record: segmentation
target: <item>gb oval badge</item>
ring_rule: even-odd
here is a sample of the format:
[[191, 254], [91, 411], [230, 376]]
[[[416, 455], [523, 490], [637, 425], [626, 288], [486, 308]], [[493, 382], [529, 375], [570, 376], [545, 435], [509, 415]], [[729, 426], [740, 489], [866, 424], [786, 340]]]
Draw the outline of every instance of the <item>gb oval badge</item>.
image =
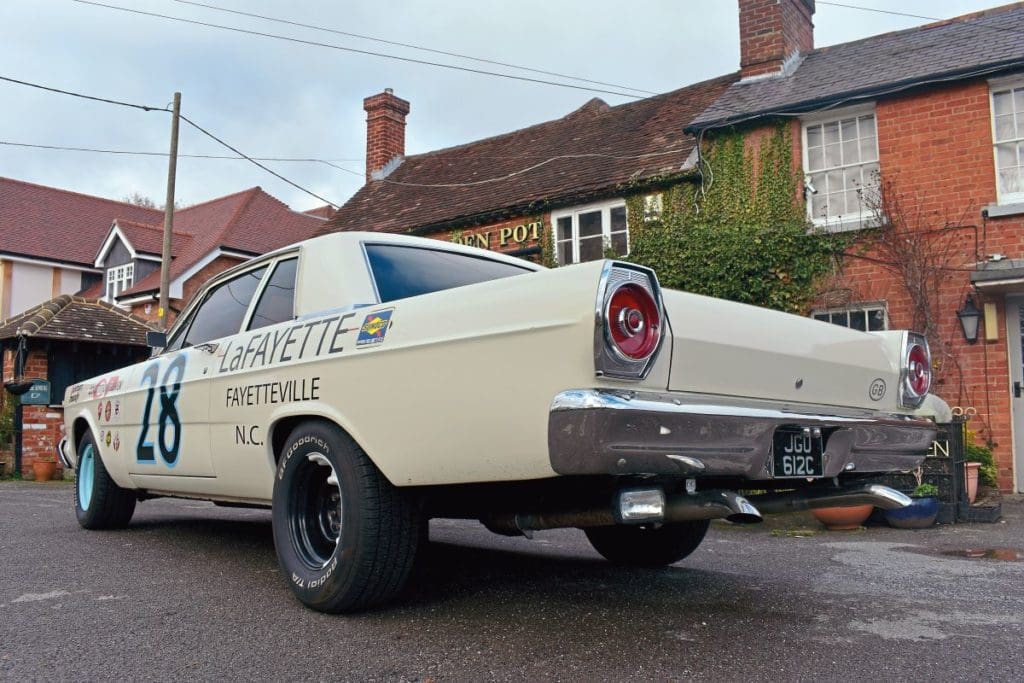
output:
[[869, 388], [869, 396], [872, 401], [879, 401], [884, 397], [886, 392], [886, 384], [884, 380], [880, 378], [876, 378], [871, 384]]

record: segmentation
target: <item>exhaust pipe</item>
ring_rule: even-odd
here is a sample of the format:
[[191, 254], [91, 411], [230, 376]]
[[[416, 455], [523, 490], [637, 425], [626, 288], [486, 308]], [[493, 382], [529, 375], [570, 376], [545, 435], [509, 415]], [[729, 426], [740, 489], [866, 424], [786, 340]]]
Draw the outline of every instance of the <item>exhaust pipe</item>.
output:
[[908, 506], [913, 502], [908, 496], [887, 486], [874, 484], [854, 488], [785, 493], [781, 494], [767, 494], [755, 497], [753, 501], [764, 514], [771, 514], [815, 509], [826, 507], [846, 507], [869, 504], [887, 510], [900, 509]]
[[687, 495], [683, 494], [672, 496], [666, 499], [664, 522], [676, 522], [725, 518], [728, 521], [739, 524], [751, 524], [763, 521], [761, 511], [744, 497], [735, 492], [724, 490], [710, 490]]

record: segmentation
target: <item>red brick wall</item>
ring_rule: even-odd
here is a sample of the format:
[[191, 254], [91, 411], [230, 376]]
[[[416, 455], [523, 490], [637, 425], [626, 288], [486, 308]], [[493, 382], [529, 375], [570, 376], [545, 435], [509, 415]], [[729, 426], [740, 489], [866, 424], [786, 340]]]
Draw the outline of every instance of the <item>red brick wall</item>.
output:
[[[51, 460], [57, 460], [58, 477], [62, 469], [55, 448], [61, 437], [60, 428], [63, 416], [63, 409], [46, 406], [22, 406], [22, 466], [21, 471], [24, 476], [33, 476], [32, 464], [41, 456]], [[31, 350], [27, 357], [23, 374], [27, 378], [45, 378], [49, 375], [46, 350]], [[9, 351], [4, 353], [3, 366], [3, 378], [6, 382], [14, 377], [13, 353]], [[5, 400], [11, 398], [6, 395]]]
[[802, 0], [739, 0], [740, 45], [741, 49], [741, 74], [744, 78], [780, 71], [786, 58], [798, 51], [805, 52], [813, 49], [813, 32], [812, 13]]
[[[956, 313], [971, 290], [969, 274], [989, 254], [1000, 253], [1009, 258], [1024, 258], [1024, 215], [982, 220], [981, 209], [997, 201], [993, 155], [988, 83], [979, 81], [881, 99], [875, 105], [882, 182], [890, 184], [914, 222], [951, 241], [950, 261], [933, 296], [939, 325], [938, 337], [949, 348], [950, 358], [937, 358], [935, 392], [953, 406], [974, 407], [978, 413], [968, 426], [979, 433], [979, 441], [992, 441], [999, 470], [1000, 489], [1011, 490], [1013, 460], [1012, 419], [1004, 302], [1003, 295], [978, 296], [979, 307], [987, 301], [997, 304], [999, 340], [985, 343], [983, 328], [978, 343], [969, 346], [963, 339]], [[840, 271], [830, 284], [832, 291], [822, 305], [879, 302], [886, 303], [891, 329], [908, 328], [914, 324], [914, 309], [900, 279], [874, 260], [880, 256], [876, 249], [851, 248]], [[801, 163], [799, 124], [794, 122], [794, 162]], [[751, 131], [748, 139], [753, 143], [766, 129]]]

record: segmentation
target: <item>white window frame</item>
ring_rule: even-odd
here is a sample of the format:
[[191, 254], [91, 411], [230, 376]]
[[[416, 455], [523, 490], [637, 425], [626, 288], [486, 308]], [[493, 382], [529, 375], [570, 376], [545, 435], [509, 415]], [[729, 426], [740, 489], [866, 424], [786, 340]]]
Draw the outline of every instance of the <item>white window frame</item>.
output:
[[[873, 331], [884, 331], [890, 329], [890, 323], [885, 302], [875, 302], [864, 302], [841, 306], [815, 309], [811, 312], [810, 317], [816, 320], [818, 316], [825, 315], [832, 315], [838, 313], [849, 313], [864, 312], [866, 319], [865, 323], [867, 328], [867, 318], [873, 311], [881, 311], [883, 319], [883, 329]], [[818, 321], [830, 324], [837, 324], [830, 321]], [[846, 324], [846, 329], [855, 329]]]
[[996, 197], [997, 204], [1002, 205], [1024, 203], [1024, 191], [1011, 193], [1004, 193], [1000, 188], [997, 147], [1001, 144], [1006, 144], [1010, 142], [1024, 142], [1024, 128], [1018, 130], [1018, 137], [1011, 140], [996, 141], [995, 95], [1002, 92], [1018, 90], [1024, 90], [1024, 75], [1019, 74], [1012, 76], [989, 80], [990, 121], [993, 159], [994, 166]]
[[[810, 177], [807, 127], [846, 120], [872, 114], [875, 122], [875, 161], [844, 165], [830, 170], [840, 170], [875, 163], [881, 168], [878, 150], [878, 119], [874, 101], [847, 108], [831, 110], [814, 115], [801, 117], [801, 136], [802, 168], [805, 179]], [[805, 189], [807, 217], [814, 225], [834, 231], [854, 230], [872, 226], [873, 212], [862, 205], [858, 213], [835, 217], [822, 217], [813, 215], [813, 202], [809, 191]], [[820, 192], [824, 188], [815, 188]], [[824, 169], [813, 172], [821, 173]]]
[[631, 247], [629, 220], [629, 214], [624, 198], [580, 206], [551, 212], [550, 222], [552, 233], [552, 243], [555, 253], [555, 263], [559, 262], [559, 247], [558, 220], [567, 217], [572, 217], [572, 259], [564, 265], [579, 263], [579, 245], [580, 241], [578, 215], [600, 210], [602, 223], [602, 251], [611, 238], [611, 224], [610, 213], [613, 208], [626, 208], [626, 256], [629, 252]]
[[134, 262], [108, 268], [106, 274], [105, 300], [112, 303], [116, 303], [116, 298], [121, 292], [125, 291], [133, 285], [134, 281]]

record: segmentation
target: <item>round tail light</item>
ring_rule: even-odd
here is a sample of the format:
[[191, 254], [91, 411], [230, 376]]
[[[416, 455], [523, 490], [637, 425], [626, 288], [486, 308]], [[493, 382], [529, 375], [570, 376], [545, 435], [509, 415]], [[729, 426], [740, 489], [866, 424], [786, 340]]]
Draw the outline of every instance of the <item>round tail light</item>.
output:
[[907, 381], [909, 389], [917, 396], [923, 396], [929, 391], [931, 380], [931, 374], [930, 363], [926, 349], [919, 344], [912, 344], [909, 349], [907, 356]]
[[647, 358], [656, 350], [660, 337], [660, 315], [657, 303], [651, 293], [641, 286], [633, 283], [627, 283], [620, 286], [612, 293], [608, 304], [607, 323], [612, 342], [623, 355], [634, 360], [642, 360]]

